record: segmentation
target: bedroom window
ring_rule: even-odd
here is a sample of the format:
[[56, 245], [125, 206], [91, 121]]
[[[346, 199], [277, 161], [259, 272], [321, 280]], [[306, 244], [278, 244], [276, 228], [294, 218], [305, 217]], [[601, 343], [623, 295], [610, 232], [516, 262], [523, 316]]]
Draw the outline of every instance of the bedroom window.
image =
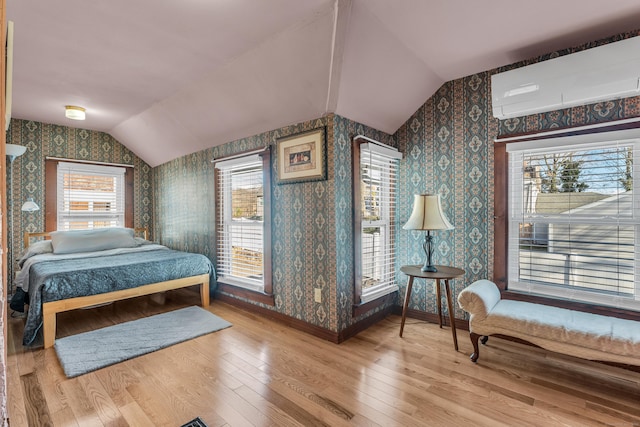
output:
[[614, 140], [604, 134], [591, 135], [507, 144], [510, 182], [509, 188], [508, 289], [529, 293], [636, 310], [640, 308], [640, 281], [636, 278], [640, 267], [640, 252], [636, 248], [640, 235], [639, 173], [640, 139]]
[[270, 238], [269, 167], [270, 160], [268, 151], [216, 161], [216, 212], [217, 262], [218, 282], [261, 293], [271, 293], [271, 261], [269, 257]]
[[83, 163], [57, 162], [57, 230], [64, 230], [102, 228], [107, 227], [125, 227], [125, 168]]
[[360, 184], [354, 186], [354, 202], [357, 208], [355, 214], [355, 241], [356, 255], [355, 304], [366, 303], [398, 290], [395, 280], [395, 232], [396, 192], [398, 161], [403, 156], [396, 149], [379, 143], [367, 142], [358, 144], [356, 140], [354, 160], [356, 163], [354, 181]]

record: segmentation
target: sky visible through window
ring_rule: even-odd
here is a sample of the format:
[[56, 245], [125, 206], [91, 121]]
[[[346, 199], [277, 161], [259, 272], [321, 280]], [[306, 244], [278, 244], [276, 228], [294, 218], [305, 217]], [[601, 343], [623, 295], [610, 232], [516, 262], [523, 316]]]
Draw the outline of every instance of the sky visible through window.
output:
[[[631, 185], [633, 162], [633, 152], [631, 146], [620, 146], [600, 149], [540, 154], [531, 155], [526, 165], [530, 167], [530, 173], [539, 179], [542, 192], [592, 192], [604, 194], [619, 194], [630, 190]], [[555, 180], [555, 187], [551, 182]]]

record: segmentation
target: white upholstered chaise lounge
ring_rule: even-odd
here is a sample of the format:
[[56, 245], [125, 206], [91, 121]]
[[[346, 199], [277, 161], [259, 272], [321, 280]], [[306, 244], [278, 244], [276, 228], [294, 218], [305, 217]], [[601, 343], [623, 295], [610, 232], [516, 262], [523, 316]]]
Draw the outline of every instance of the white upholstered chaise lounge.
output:
[[565, 309], [533, 303], [502, 299], [499, 289], [493, 282], [486, 280], [479, 280], [464, 289], [458, 296], [458, 302], [461, 308], [470, 313], [469, 326], [471, 340], [474, 348], [471, 360], [475, 363], [479, 356], [478, 340], [485, 344], [488, 336], [498, 334], [518, 338], [552, 351], [592, 360], [613, 362], [640, 366], [640, 322]]

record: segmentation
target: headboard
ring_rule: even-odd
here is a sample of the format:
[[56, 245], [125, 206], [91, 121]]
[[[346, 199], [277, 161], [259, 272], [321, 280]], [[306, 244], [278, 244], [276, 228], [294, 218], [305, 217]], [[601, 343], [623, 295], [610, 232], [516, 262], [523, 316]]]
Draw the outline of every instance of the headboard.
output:
[[[30, 245], [31, 239], [41, 238], [45, 240], [50, 238], [51, 232], [24, 232], [24, 239], [23, 244], [25, 249]], [[137, 227], [133, 229], [135, 235], [141, 234], [145, 240], [148, 240], [149, 235], [147, 227]]]

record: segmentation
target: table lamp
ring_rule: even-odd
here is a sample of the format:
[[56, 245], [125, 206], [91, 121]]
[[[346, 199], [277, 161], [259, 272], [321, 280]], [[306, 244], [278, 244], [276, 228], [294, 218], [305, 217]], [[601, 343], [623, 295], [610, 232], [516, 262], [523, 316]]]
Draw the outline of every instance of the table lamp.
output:
[[413, 230], [426, 230], [425, 239], [423, 245], [423, 249], [426, 255], [426, 259], [421, 271], [426, 272], [438, 272], [432, 261], [433, 249], [433, 237], [430, 232], [433, 230], [448, 230], [454, 228], [443, 213], [440, 201], [440, 195], [424, 194], [414, 195], [414, 201], [413, 210], [410, 217], [402, 229]]

